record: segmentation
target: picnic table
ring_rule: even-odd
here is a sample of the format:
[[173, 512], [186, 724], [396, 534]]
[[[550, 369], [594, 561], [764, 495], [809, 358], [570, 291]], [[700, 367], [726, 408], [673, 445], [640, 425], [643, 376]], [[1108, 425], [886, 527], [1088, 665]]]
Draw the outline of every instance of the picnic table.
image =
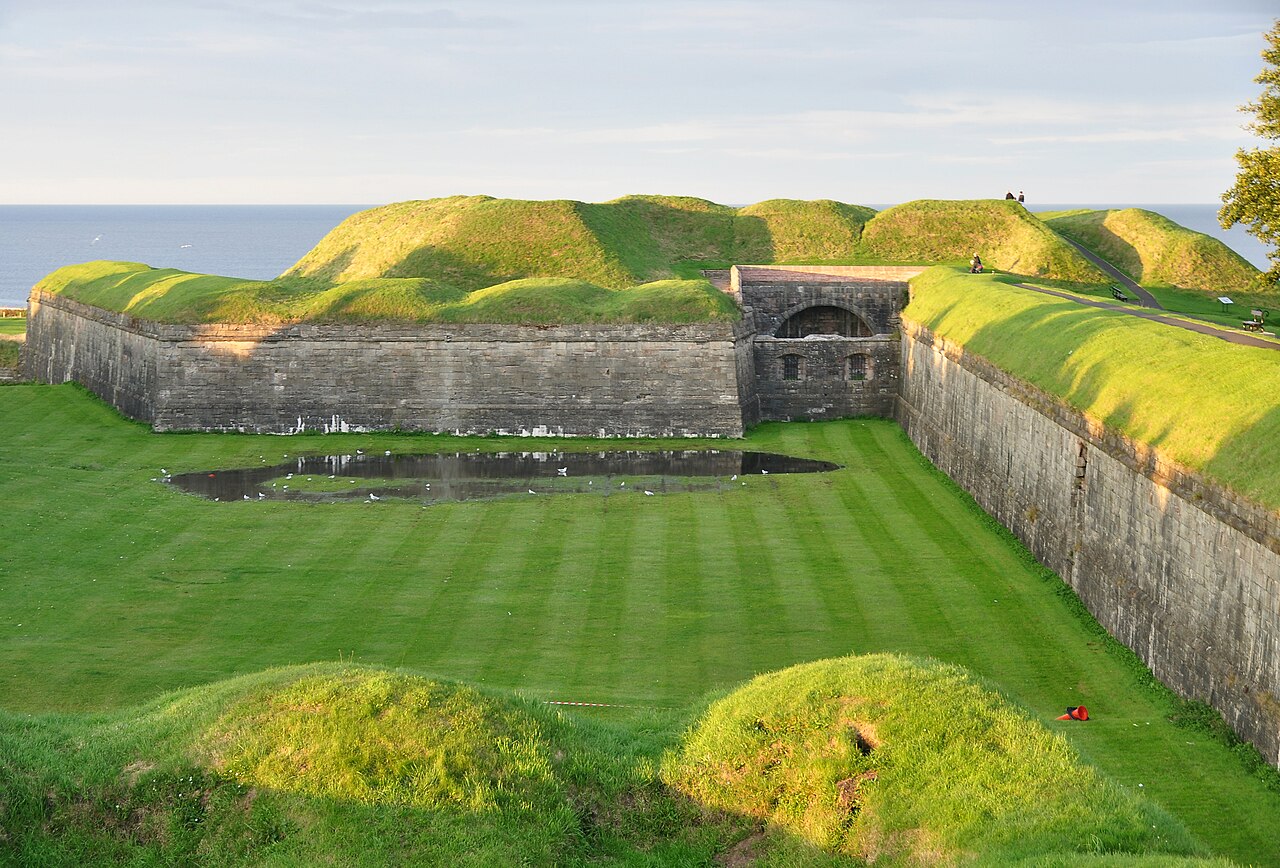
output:
[[1130, 301], [1129, 297], [1118, 287], [1113, 286], [1110, 290], [1114, 298], [1119, 301], [1126, 302]]

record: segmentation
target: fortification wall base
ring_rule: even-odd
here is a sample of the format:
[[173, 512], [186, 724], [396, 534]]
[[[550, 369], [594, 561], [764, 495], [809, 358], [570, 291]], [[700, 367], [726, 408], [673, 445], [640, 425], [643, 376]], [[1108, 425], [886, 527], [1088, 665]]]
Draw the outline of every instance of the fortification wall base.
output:
[[156, 430], [199, 430], [285, 433], [382, 429], [568, 436], [742, 436], [744, 426], [738, 373], [750, 335], [728, 323], [679, 326], [607, 325], [542, 328], [504, 325], [344, 326], [183, 326], [145, 322], [44, 293], [35, 294], [29, 326], [28, 375], [42, 383], [79, 382], [129, 416], [151, 423]]
[[1209, 703], [1272, 763], [1280, 763], [1280, 546], [1276, 532], [1280, 517], [1158, 457], [1048, 395], [904, 319], [899, 421], [920, 450], [1028, 547], [1040, 562], [1063, 577], [1104, 627], [1148, 663], [1155, 675], [1180, 695]]

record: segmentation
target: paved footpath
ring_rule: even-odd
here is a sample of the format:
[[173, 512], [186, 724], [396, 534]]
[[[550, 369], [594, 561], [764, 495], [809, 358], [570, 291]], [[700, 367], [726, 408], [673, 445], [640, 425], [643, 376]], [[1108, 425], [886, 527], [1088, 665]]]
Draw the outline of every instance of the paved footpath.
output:
[[1141, 307], [1163, 310], [1162, 306], [1155, 297], [1117, 267], [1102, 258], [1092, 251], [1064, 235], [1059, 234], [1060, 238], [1072, 246], [1094, 265], [1112, 277], [1137, 298]]
[[1027, 284], [1018, 283], [1013, 285], [1029, 290], [1075, 302], [1085, 306], [1115, 311], [1208, 335], [1239, 345], [1258, 347], [1280, 351], [1280, 343], [1242, 333], [1197, 322], [1192, 322], [1111, 303], [1084, 298], [1066, 293]]

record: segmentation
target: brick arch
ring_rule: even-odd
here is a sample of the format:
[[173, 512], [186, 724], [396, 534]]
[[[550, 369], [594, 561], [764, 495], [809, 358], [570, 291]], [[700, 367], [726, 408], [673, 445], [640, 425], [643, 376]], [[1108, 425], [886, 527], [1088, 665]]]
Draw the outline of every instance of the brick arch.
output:
[[[774, 333], [774, 338], [802, 338], [804, 334], [788, 334], [789, 331], [803, 331], [807, 334], [833, 334], [848, 337], [868, 337], [875, 334], [864, 314], [854, 306], [843, 303], [823, 300], [805, 301], [794, 306], [783, 313], [779, 324]], [[827, 309], [848, 314], [850, 319], [847, 325], [847, 331], [838, 330], [843, 324], [828, 325], [817, 322], [818, 316], [814, 316], [813, 331], [806, 331], [807, 324], [793, 322], [809, 311], [815, 312]], [[836, 327], [837, 331], [824, 331], [824, 327]]]

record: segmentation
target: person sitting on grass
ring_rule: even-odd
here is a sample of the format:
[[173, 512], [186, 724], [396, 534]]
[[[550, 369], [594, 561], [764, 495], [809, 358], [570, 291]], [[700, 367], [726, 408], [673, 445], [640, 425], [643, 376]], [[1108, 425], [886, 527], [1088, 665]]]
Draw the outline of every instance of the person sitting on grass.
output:
[[975, 251], [970, 263], [970, 273], [978, 274], [983, 272], [983, 264], [978, 253]]

